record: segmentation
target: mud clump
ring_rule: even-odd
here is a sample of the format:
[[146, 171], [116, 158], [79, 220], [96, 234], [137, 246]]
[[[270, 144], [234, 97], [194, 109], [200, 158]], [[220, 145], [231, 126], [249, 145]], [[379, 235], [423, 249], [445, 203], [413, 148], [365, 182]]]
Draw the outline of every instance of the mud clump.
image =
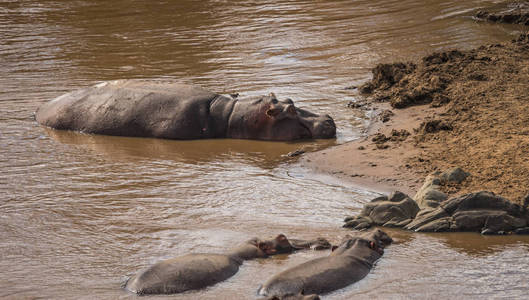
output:
[[421, 123], [421, 124], [417, 130], [418, 133], [422, 135], [429, 133], [435, 133], [441, 131], [449, 131], [453, 130], [453, 128], [451, 124], [449, 124], [442, 120], [431, 120]]
[[[373, 69], [373, 79], [360, 88], [368, 100], [374, 103], [381, 101], [389, 102], [396, 109], [391, 119], [398, 119], [401, 109], [418, 105], [427, 105], [431, 115], [414, 131], [413, 147], [420, 152], [401, 158], [403, 167], [421, 175], [458, 165], [474, 175], [462, 183], [457, 193], [469, 193], [481, 190], [490, 191], [522, 204], [529, 191], [527, 184], [529, 180], [529, 98], [529, 34], [525, 33], [508, 43], [485, 45], [474, 49], [462, 51], [454, 50], [433, 53], [414, 63], [396, 63], [379, 65]], [[403, 141], [405, 137], [386, 133], [373, 136], [377, 149], [385, 149], [389, 141]], [[395, 143], [396, 150], [400, 143]]]
[[411, 135], [412, 134], [408, 131], [404, 129], [398, 130], [393, 129], [390, 135], [388, 136], [382, 133], [378, 133], [374, 135], [371, 139], [371, 140], [375, 145], [377, 149], [386, 149], [390, 146], [384, 143], [391, 141], [392, 142], [400, 142], [405, 141], [407, 137]]
[[401, 81], [403, 77], [411, 73], [416, 69], [416, 65], [412, 63], [396, 63], [392, 64], [379, 64], [372, 70], [373, 78], [371, 81], [359, 87], [360, 93], [370, 93], [376, 89], [382, 90], [391, 88], [395, 84]]
[[394, 114], [391, 110], [385, 110], [380, 113], [379, 118], [383, 123], [388, 122]]
[[448, 86], [457, 78], [466, 73], [473, 80], [487, 81], [488, 77], [482, 73], [476, 73], [472, 71], [476, 68], [475, 64], [490, 64], [492, 60], [487, 57], [477, 57], [475, 53], [452, 50], [453, 51], [440, 52], [434, 53], [423, 58], [419, 64], [411, 63], [381, 64], [372, 70], [373, 75], [373, 79], [360, 87], [360, 91], [365, 94], [371, 94], [374, 101], [389, 101], [394, 108], [405, 108], [413, 105], [430, 104], [435, 107], [442, 106], [450, 102], [450, 96], [447, 90]]
[[[479, 11], [473, 16], [478, 19], [491, 22], [513, 24], [519, 24], [529, 26], [529, 2], [525, 1], [518, 2], [508, 3], [506, 7], [501, 6], [493, 9], [495, 11], [491, 11], [481, 10]], [[503, 6], [506, 4], [502, 4]]]

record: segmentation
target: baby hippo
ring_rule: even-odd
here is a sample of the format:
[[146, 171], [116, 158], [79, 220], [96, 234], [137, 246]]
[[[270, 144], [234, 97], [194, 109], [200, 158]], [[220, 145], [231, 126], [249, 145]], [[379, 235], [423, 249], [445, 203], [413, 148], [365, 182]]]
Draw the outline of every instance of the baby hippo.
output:
[[274, 254], [289, 253], [303, 248], [328, 249], [332, 246], [325, 239], [319, 238], [311, 241], [299, 240], [289, 241], [284, 234], [280, 234], [276, 238], [269, 240], [252, 239], [233, 249], [226, 254], [190, 254], [161, 261], [131, 277], [125, 285], [125, 289], [140, 295], [149, 294], [172, 294], [206, 287], [227, 279], [236, 274], [243, 261], [258, 258], [264, 258]]
[[347, 286], [364, 278], [369, 272], [375, 263], [382, 255], [385, 247], [391, 243], [392, 239], [383, 231], [377, 229], [373, 231], [359, 233], [354, 236], [346, 236], [340, 245], [334, 249], [332, 253], [328, 256], [315, 259], [286, 270], [276, 275], [270, 279], [262, 286], [258, 289], [258, 295], [279, 299], [287, 299], [293, 295], [300, 297], [304, 295], [319, 294], [327, 293]]

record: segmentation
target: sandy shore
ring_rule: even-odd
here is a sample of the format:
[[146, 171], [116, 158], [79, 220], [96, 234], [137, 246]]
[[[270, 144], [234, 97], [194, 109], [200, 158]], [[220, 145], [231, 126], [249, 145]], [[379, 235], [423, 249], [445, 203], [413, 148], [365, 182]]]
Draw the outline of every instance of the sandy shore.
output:
[[396, 189], [413, 195], [427, 174], [436, 170], [443, 170], [457, 166], [473, 174], [461, 186], [445, 187], [445, 192], [456, 194], [486, 190], [499, 194], [515, 202], [522, 202], [529, 191], [529, 90], [529, 34], [524, 34], [509, 43], [483, 46], [469, 51], [449, 51], [428, 55], [420, 61], [379, 65], [373, 69], [373, 79], [358, 89], [368, 104], [375, 108], [378, 113], [364, 138], [322, 151], [306, 154], [301, 161], [316, 171], [333, 174], [354, 183], [382, 190]]

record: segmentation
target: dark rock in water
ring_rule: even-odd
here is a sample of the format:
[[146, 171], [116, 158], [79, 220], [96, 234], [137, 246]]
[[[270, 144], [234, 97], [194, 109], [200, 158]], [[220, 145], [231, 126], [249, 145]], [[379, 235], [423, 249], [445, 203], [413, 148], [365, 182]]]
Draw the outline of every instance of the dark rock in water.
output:
[[518, 234], [529, 234], [529, 195], [524, 198], [523, 207], [493, 193], [484, 191], [475, 193], [471, 193], [454, 198], [448, 199], [448, 195], [441, 191], [441, 186], [459, 184], [471, 175], [457, 166], [444, 172], [437, 171], [427, 176], [423, 185], [412, 199], [400, 192], [395, 192], [388, 197], [384, 196], [376, 198], [366, 204], [359, 215], [346, 218], [344, 227], [360, 230], [375, 226], [398, 227], [419, 232], [459, 232], [463, 231], [478, 232], [484, 235], [499, 235], [514, 232]]
[[519, 228], [514, 231], [515, 234], [525, 235], [529, 235], [529, 227], [525, 227], [523, 228]]
[[507, 232], [527, 226], [527, 211], [518, 205], [512, 203], [501, 197], [489, 192], [482, 191], [477, 193], [471, 193], [444, 201], [437, 208], [421, 211], [413, 221], [403, 228], [410, 230], [429, 232], [454, 231], [466, 231], [481, 232], [484, 234], [498, 234], [502, 232]]
[[301, 155], [305, 153], [305, 151], [301, 149], [299, 149], [288, 153], [287, 156], [290, 157], [295, 157]]
[[529, 26], [529, 3], [525, 2], [516, 2], [510, 3], [501, 11], [497, 12], [493, 12], [481, 10], [476, 13], [475, 16], [478, 19], [484, 20], [492, 22], [514, 24], [520, 24], [524, 25]]
[[353, 228], [358, 230], [367, 228], [373, 226], [402, 227], [411, 222], [419, 211], [418, 204], [405, 194], [397, 191], [393, 193], [388, 197], [384, 196], [373, 199], [371, 202], [366, 204], [358, 216], [346, 218], [344, 227]]

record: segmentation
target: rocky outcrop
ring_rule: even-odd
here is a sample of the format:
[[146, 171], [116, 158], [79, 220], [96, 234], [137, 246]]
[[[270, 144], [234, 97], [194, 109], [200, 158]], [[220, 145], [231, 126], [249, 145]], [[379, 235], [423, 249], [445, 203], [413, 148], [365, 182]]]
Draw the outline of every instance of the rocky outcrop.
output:
[[423, 210], [417, 215], [415, 219], [404, 227], [406, 229], [421, 232], [471, 231], [486, 234], [501, 234], [527, 227], [528, 217], [527, 210], [522, 207], [507, 200], [499, 196], [489, 192], [481, 191], [483, 192], [472, 193], [450, 199], [443, 202], [435, 209], [429, 208]]
[[402, 227], [411, 222], [419, 211], [419, 207], [415, 201], [405, 194], [397, 191], [388, 196], [382, 196], [374, 199], [365, 205], [361, 212], [358, 216], [346, 218], [344, 227], [353, 228], [357, 230], [368, 228], [372, 226], [398, 227]]
[[366, 204], [359, 215], [346, 218], [344, 227], [360, 230], [374, 226], [396, 227], [419, 232], [479, 232], [483, 234], [505, 234], [509, 233], [524, 234], [529, 234], [529, 193], [522, 205], [515, 204], [502, 197], [490, 192], [484, 191], [467, 194], [449, 199], [448, 195], [441, 191], [441, 186], [458, 184], [471, 175], [460, 168], [454, 168], [444, 172], [436, 172], [429, 175], [413, 199], [400, 192], [394, 192], [388, 197], [384, 196], [376, 198]]
[[456, 167], [442, 173], [438, 171], [427, 176], [423, 185], [418, 191], [413, 198], [421, 209], [438, 207], [440, 203], [448, 199], [448, 195], [441, 191], [441, 186], [448, 184], [458, 184], [467, 178], [470, 174], [464, 171], [460, 168]]

